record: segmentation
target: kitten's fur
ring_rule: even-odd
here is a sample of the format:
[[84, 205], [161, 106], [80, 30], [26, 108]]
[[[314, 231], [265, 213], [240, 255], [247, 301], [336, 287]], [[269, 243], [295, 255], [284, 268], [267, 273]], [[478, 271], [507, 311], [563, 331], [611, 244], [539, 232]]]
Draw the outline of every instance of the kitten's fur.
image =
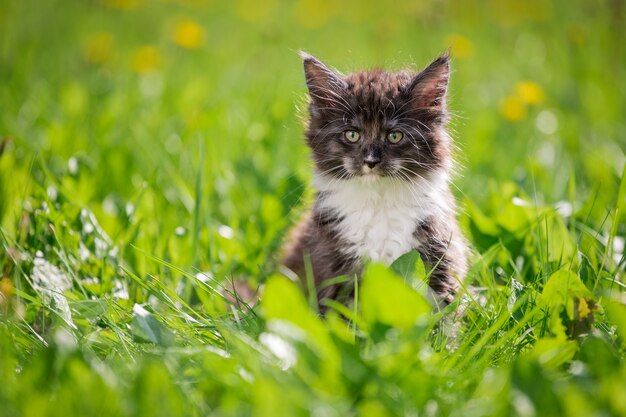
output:
[[[380, 70], [363, 71], [341, 76], [310, 55], [302, 53], [307, 84], [310, 94], [308, 127], [306, 136], [315, 164], [314, 186], [317, 190], [316, 200], [310, 213], [294, 231], [282, 263], [302, 278], [305, 274], [305, 258], [309, 256], [316, 286], [330, 278], [342, 275], [359, 274], [366, 259], [390, 263], [405, 252], [416, 248], [427, 266], [433, 269], [429, 284], [439, 300], [450, 302], [467, 269], [465, 241], [455, 220], [455, 204], [448, 184], [451, 165], [450, 138], [444, 129], [447, 122], [446, 94], [450, 70], [448, 54], [441, 56], [419, 73], [404, 72], [391, 73]], [[319, 300], [336, 297], [340, 286], [334, 285], [317, 292]], [[404, 137], [394, 145], [386, 137], [391, 132], [401, 132]], [[360, 132], [360, 139], [355, 143], [350, 143], [345, 131]]]

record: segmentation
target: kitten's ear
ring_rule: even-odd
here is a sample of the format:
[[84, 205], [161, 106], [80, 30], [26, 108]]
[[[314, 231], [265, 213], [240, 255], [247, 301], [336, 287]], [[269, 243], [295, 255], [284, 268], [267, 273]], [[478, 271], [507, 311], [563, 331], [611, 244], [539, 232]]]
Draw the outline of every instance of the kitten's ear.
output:
[[449, 57], [449, 53], [446, 52], [434, 61], [426, 68], [413, 78], [409, 84], [406, 91], [413, 103], [415, 109], [445, 110], [445, 101], [450, 72]]
[[318, 105], [326, 107], [337, 101], [337, 98], [347, 86], [344, 80], [336, 73], [320, 61], [307, 53], [300, 50], [299, 54], [303, 62], [306, 81], [309, 92], [312, 102]]

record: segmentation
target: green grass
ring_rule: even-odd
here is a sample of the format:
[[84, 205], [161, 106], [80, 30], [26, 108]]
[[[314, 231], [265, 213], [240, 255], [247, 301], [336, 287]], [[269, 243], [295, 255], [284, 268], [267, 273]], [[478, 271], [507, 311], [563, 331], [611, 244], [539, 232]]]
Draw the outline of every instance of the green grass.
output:
[[[224, 415], [589, 416], [626, 415], [626, 296], [624, 242], [626, 234], [626, 48], [622, 39], [626, 13], [621, 2], [413, 2], [409, 3], [313, 2], [90, 1], [6, 1], [0, 5], [0, 383], [0, 416], [191, 416]], [[299, 287], [278, 274], [277, 253], [286, 232], [310, 202], [311, 166], [304, 143], [301, 115], [306, 92], [297, 50], [302, 48], [344, 71], [373, 66], [420, 68], [451, 45], [454, 60], [450, 97], [459, 168], [453, 184], [461, 207], [460, 220], [476, 252], [463, 296], [443, 312], [432, 312], [420, 294], [427, 272], [412, 252], [389, 268], [371, 264], [358, 286], [358, 297], [351, 306], [333, 305], [327, 318], [320, 319]], [[222, 296], [236, 279], [264, 287], [261, 303], [253, 308]]]

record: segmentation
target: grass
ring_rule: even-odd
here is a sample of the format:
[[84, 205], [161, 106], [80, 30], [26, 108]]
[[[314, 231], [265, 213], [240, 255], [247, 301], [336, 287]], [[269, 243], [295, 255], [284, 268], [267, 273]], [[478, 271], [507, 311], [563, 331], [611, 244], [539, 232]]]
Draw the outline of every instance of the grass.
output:
[[[0, 416], [109, 415], [113, 416], [296, 415], [557, 416], [624, 415], [626, 312], [624, 275], [626, 107], [625, 47], [621, 40], [626, 13], [620, 2], [499, 2], [364, 4], [357, 2], [232, 2], [108, 0], [90, 1], [9, 1], [0, 6], [0, 375]], [[302, 48], [344, 71], [372, 66], [420, 68], [451, 46], [454, 69], [450, 96], [459, 167], [454, 185], [461, 208], [460, 221], [475, 250], [465, 294], [443, 312], [432, 312], [420, 293], [427, 274], [416, 253], [406, 254], [390, 268], [370, 264], [358, 286], [358, 296], [350, 307], [333, 304], [327, 317], [321, 320], [301, 290], [279, 274], [275, 258], [285, 234], [310, 202], [310, 167], [298, 109], [304, 107], [305, 87], [297, 50]], [[265, 287], [260, 305], [248, 306], [237, 295], [223, 296], [239, 280]]]

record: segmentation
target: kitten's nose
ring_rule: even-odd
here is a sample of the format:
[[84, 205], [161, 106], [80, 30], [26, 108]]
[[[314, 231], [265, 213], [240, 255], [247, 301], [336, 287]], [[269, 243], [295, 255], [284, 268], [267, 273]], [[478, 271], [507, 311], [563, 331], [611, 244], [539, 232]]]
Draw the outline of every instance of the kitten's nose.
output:
[[380, 162], [380, 158], [376, 157], [372, 155], [370, 155], [364, 159], [365, 164], [371, 169], [372, 169]]

